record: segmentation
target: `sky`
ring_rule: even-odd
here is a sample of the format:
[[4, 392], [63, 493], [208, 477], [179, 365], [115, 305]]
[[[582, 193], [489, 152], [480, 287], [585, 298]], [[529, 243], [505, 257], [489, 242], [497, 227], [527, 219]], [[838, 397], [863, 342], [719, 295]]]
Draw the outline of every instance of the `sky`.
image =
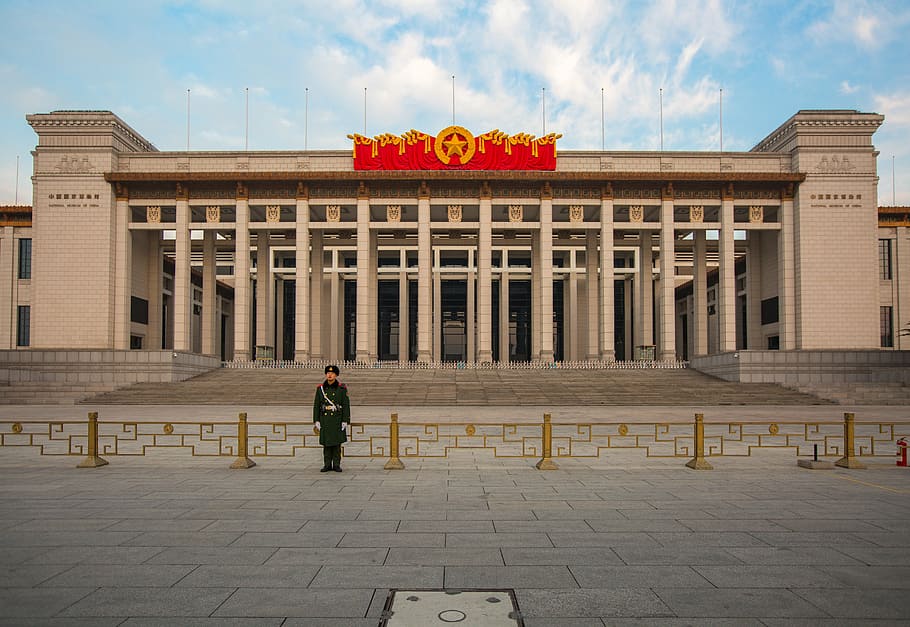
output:
[[719, 150], [747, 151], [800, 109], [853, 109], [884, 114], [886, 121], [872, 138], [879, 154], [879, 205], [910, 205], [910, 2], [903, 0], [513, 0], [333, 0], [329, 2], [278, 0], [116, 0], [0, 0], [0, 204], [31, 204], [31, 153], [38, 140], [24, 116], [61, 109], [111, 110], [161, 150], [186, 150], [202, 150], [260, 150], [349, 149], [348, 133], [399, 135], [413, 128], [434, 135], [454, 121], [476, 135], [496, 128], [510, 134], [560, 132], [559, 150], [657, 150], [661, 144], [661, 111], [664, 150]]

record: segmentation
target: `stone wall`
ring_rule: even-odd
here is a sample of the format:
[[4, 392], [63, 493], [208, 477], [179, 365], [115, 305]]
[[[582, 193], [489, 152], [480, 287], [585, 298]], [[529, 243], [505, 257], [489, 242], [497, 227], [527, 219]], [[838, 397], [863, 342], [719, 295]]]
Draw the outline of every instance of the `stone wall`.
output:
[[169, 351], [62, 350], [0, 350], [0, 385], [14, 385], [18, 383], [45, 382], [49, 384], [102, 384], [116, 387], [142, 382], [175, 382], [187, 379], [220, 367], [220, 362], [216, 357]]
[[816, 384], [856, 383], [897, 383], [910, 384], [910, 351], [862, 350], [770, 351], [766, 350], [742, 350], [690, 359], [690, 366], [704, 373], [729, 381], [749, 383], [777, 383], [789, 386], [798, 386]]

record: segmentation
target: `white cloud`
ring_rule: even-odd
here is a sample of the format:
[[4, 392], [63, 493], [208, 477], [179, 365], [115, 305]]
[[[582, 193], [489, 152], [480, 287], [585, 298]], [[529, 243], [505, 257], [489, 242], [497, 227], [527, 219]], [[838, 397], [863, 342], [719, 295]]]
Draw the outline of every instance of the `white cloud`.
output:
[[852, 85], [849, 81], [845, 80], [840, 83], [840, 92], [844, 94], [851, 94], [855, 93], [859, 91], [859, 87]]
[[805, 31], [818, 45], [852, 43], [864, 49], [881, 49], [896, 37], [904, 36], [903, 29], [907, 24], [910, 14], [906, 11], [894, 11], [892, 3], [867, 0], [836, 0], [829, 14], [823, 18], [811, 23]]

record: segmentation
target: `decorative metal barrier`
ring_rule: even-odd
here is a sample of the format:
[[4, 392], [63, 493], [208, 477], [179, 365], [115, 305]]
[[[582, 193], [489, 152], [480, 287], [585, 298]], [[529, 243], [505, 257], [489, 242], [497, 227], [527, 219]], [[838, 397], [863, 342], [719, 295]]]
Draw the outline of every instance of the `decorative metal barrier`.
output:
[[[557, 459], [607, 458], [618, 451], [639, 451], [647, 458], [691, 458], [687, 466], [694, 469], [710, 469], [709, 457], [748, 457], [757, 451], [773, 449], [793, 451], [796, 456], [820, 455], [839, 457], [838, 465], [850, 468], [863, 467], [858, 459], [894, 457], [899, 438], [910, 436], [910, 422], [855, 422], [853, 414], [847, 413], [843, 421], [807, 422], [704, 422], [702, 414], [696, 414], [694, 423], [573, 423], [553, 422], [547, 413], [542, 423], [421, 423], [402, 421], [393, 413], [390, 423], [353, 423], [343, 455], [350, 458], [388, 458], [387, 469], [403, 468], [408, 459], [444, 459], [454, 450], [485, 450], [502, 459], [537, 458], [540, 470], [558, 469]], [[248, 422], [244, 413], [235, 421], [178, 422], [98, 421], [94, 411], [87, 420], [0, 421], [0, 447], [32, 447], [42, 455], [85, 455], [80, 467], [97, 467], [107, 463], [103, 456], [139, 456], [168, 449], [184, 450], [194, 457], [236, 457], [233, 468], [248, 468], [255, 465], [251, 457], [295, 458], [300, 450], [321, 448], [311, 422]]]
[[[368, 362], [350, 361], [338, 362], [339, 367], [344, 370], [385, 369], [420, 370], [538, 370], [559, 369], [582, 370], [649, 369], [684, 369], [689, 367], [689, 361], [665, 360], [604, 361], [596, 360], [580, 360], [582, 361], [528, 362], [468, 362], [464, 361], [444, 362], [414, 362], [382, 361]], [[262, 359], [246, 361], [230, 361], [222, 362], [222, 367], [228, 369], [322, 369], [331, 362], [324, 360], [314, 360], [300, 361]]]

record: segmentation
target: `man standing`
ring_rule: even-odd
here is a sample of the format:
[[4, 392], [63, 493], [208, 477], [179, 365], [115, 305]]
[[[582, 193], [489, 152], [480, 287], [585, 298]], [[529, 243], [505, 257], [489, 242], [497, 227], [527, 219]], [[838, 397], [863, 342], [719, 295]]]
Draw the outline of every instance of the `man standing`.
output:
[[313, 419], [316, 429], [319, 433], [319, 440], [324, 450], [324, 465], [320, 472], [336, 471], [343, 472], [340, 465], [341, 453], [341, 444], [347, 441], [346, 429], [350, 418], [350, 406], [346, 386], [336, 379], [340, 372], [337, 365], [330, 365], [325, 368], [325, 381], [317, 387], [313, 407]]

